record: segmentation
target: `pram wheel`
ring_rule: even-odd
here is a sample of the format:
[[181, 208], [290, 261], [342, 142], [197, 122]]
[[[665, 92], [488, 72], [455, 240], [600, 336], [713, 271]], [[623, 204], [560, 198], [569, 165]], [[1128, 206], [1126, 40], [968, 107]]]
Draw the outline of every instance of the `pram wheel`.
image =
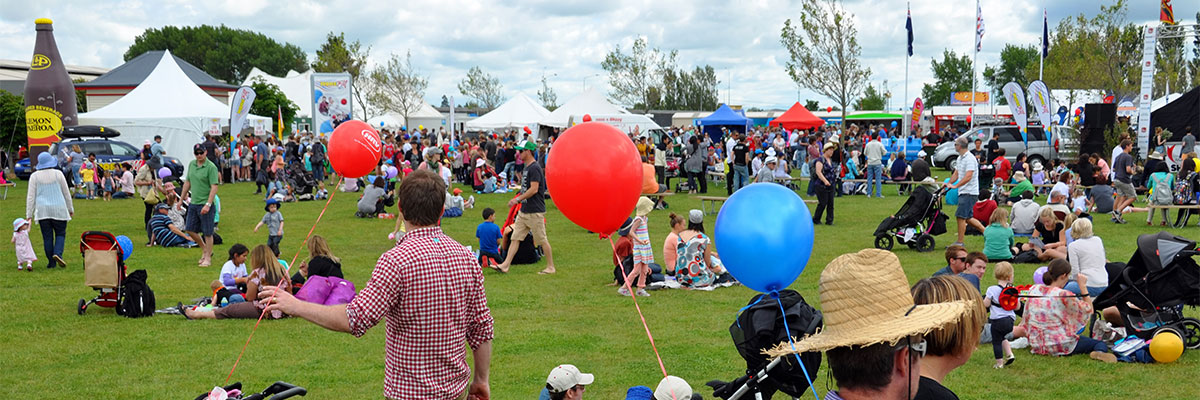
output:
[[894, 245], [894, 239], [888, 234], [884, 234], [875, 237], [874, 245], [878, 249], [886, 250], [890, 251]]
[[87, 303], [84, 299], [80, 299], [78, 303], [77, 310], [78, 315], [84, 315], [85, 312], [87, 307]]
[[1180, 329], [1184, 335], [1183, 340], [1184, 338], [1185, 347], [1189, 349], [1200, 349], [1200, 320], [1189, 318], [1185, 318], [1180, 321]]
[[928, 252], [933, 250], [936, 244], [934, 237], [929, 235], [923, 234], [917, 238], [917, 243], [916, 250], [919, 252]]

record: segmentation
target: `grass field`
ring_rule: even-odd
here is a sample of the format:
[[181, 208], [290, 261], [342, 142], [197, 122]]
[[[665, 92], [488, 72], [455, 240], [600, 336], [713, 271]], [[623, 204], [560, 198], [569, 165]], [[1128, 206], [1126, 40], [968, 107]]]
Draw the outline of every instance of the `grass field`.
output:
[[[216, 277], [229, 245], [238, 242], [252, 246], [266, 242], [266, 232], [251, 232], [262, 215], [262, 201], [248, 183], [221, 186], [222, 209], [220, 231], [227, 244], [217, 247], [213, 267], [198, 268], [199, 249], [144, 248], [140, 200], [76, 201], [76, 216], [68, 228], [66, 257], [69, 268], [46, 270], [40, 260], [34, 273], [16, 271], [12, 246], [1, 246], [0, 309], [6, 314], [0, 326], [0, 348], [4, 352], [0, 391], [11, 396], [63, 399], [189, 399], [223, 382], [255, 322], [246, 320], [190, 321], [173, 314], [130, 320], [93, 305], [83, 317], [75, 314], [76, 301], [94, 296], [84, 284], [78, 237], [84, 230], [103, 230], [132, 237], [135, 245], [129, 268], [147, 270], [160, 308], [210, 294], [208, 283]], [[507, 276], [485, 270], [489, 304], [496, 322], [491, 378], [492, 399], [534, 399], [552, 366], [570, 362], [597, 376], [586, 398], [621, 399], [630, 385], [654, 386], [662, 376], [630, 299], [616, 295], [611, 282], [610, 245], [570, 223], [551, 205], [547, 224], [559, 272], [549, 277], [535, 274], [545, 265], [517, 266]], [[1200, 352], [1188, 352], [1175, 364], [1103, 364], [1084, 357], [1052, 358], [1017, 350], [1017, 363], [1005, 370], [992, 370], [990, 346], [980, 346], [968, 364], [951, 373], [944, 383], [965, 399], [1083, 399], [1141, 397], [1172, 399], [1200, 399]], [[378, 399], [382, 392], [384, 347], [382, 323], [362, 338], [327, 331], [299, 319], [262, 322], [233, 378], [256, 390], [280, 379], [308, 388], [313, 399]], [[687, 379], [697, 391], [711, 397], [704, 381], [735, 378], [745, 367], [729, 339], [728, 326], [754, 293], [741, 286], [708, 292], [660, 291], [640, 301], [668, 372]], [[817, 282], [822, 268], [837, 255], [873, 246], [871, 234], [880, 220], [896, 210], [904, 199], [889, 185], [886, 199], [838, 197], [836, 226], [817, 225], [814, 249], [808, 268], [792, 286], [818, 307]], [[394, 221], [353, 218], [357, 193], [337, 193], [315, 232], [328, 238], [335, 254], [342, 258], [345, 277], [363, 287], [378, 256], [392, 244], [386, 237]], [[1098, 221], [1095, 232], [1105, 240], [1109, 259], [1125, 261], [1134, 252], [1136, 235], [1157, 231], [1140, 223], [1144, 216], [1132, 215], [1127, 226]], [[286, 233], [282, 245], [285, 260], [293, 258], [324, 202], [286, 203]], [[483, 207], [502, 209], [508, 194], [476, 195], [479, 205], [461, 218], [443, 220], [445, 231], [463, 244], [478, 247], [473, 233]], [[921, 254], [907, 248], [896, 249], [911, 283], [944, 266], [940, 249], [954, 240], [951, 233], [938, 237], [938, 251]], [[650, 230], [657, 254], [667, 232], [667, 214], [699, 207], [699, 202], [686, 196], [672, 196], [669, 210], [652, 212]], [[6, 222], [24, 215], [24, 181], [0, 203], [0, 219]], [[1035, 265], [1017, 265], [1018, 283], [1030, 283]], [[815, 385], [821, 394], [835, 386], [823, 371]], [[35, 226], [31, 234], [35, 249], [42, 258], [40, 234]], [[982, 248], [981, 237], [967, 237], [968, 248]], [[1176, 233], [1195, 238], [1200, 228], [1190, 227]], [[994, 284], [989, 268], [983, 284]], [[706, 226], [711, 230], [716, 216], [708, 216]]]

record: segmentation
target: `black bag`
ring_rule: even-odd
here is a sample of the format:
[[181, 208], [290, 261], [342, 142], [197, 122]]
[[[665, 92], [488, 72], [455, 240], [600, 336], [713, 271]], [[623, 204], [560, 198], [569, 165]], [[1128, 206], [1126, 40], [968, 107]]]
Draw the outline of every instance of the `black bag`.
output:
[[[540, 247], [535, 246], [533, 242], [533, 238], [532, 234], [528, 234], [524, 239], [520, 241], [517, 251], [512, 262], [513, 265], [524, 265], [537, 263], [542, 255], [542, 251]], [[511, 232], [505, 236], [511, 240]], [[507, 254], [502, 253], [501, 257], [507, 257]]]
[[934, 218], [930, 234], [934, 236], [943, 234], [947, 232], [947, 228], [946, 223], [949, 217], [944, 213], [939, 210]]
[[1028, 251], [1023, 251], [1014, 256], [1011, 261], [1014, 264], [1021, 264], [1038, 263], [1039, 261], [1037, 254], [1034, 250], [1026, 250]]
[[156, 309], [154, 293], [147, 284], [147, 274], [145, 270], [136, 270], [128, 275], [122, 282], [118, 301], [117, 314], [132, 318], [152, 316]]
[[[823, 316], [821, 312], [809, 305], [799, 293], [793, 290], [784, 290], [779, 292], [778, 302], [768, 294], [760, 294], [750, 301], [749, 305], [729, 328], [731, 336], [740, 355], [746, 360], [746, 374], [755, 374], [767, 366], [770, 360], [761, 351], [788, 341], [788, 337], [801, 338], [815, 333], [823, 324]], [[777, 389], [793, 397], [803, 396], [808, 387], [802, 371], [807, 370], [809, 380], [815, 380], [821, 363], [821, 352], [807, 352], [799, 356], [805, 367], [801, 368], [795, 356], [784, 357], [784, 361], [773, 369], [764, 381], [759, 384], [759, 389], [768, 399]], [[730, 395], [742, 383], [736, 382], [723, 388], [726, 396]], [[785, 312], [780, 316], [780, 301]], [[786, 318], [788, 329], [784, 330], [784, 318]]]

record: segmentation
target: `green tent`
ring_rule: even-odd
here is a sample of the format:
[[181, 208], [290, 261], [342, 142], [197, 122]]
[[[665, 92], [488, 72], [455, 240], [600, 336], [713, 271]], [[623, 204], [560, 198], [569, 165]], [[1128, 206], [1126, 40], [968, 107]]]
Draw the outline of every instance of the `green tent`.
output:
[[847, 115], [846, 119], [849, 121], [862, 120], [898, 120], [902, 119], [902, 115], [898, 114], [888, 113], [866, 113], [862, 114]]

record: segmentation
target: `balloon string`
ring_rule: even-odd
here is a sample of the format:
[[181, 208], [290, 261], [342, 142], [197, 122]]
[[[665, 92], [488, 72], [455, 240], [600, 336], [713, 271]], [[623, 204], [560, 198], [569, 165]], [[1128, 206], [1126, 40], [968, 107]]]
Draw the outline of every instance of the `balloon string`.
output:
[[[239, 364], [250, 342], [263, 318], [268, 311], [264, 308], [256, 322], [237, 357], [222, 386], [227, 385]], [[336, 190], [330, 191], [327, 201], [313, 224], [303, 242], [306, 243], [315, 230], [316, 225], [320, 222], [331, 202]], [[289, 268], [295, 263], [303, 245], [297, 250], [290, 263], [288, 264]], [[288, 278], [286, 274], [275, 287], [282, 287]], [[275, 291], [267, 301], [266, 304], [271, 304], [275, 298]], [[246, 301], [255, 301], [253, 298]]]
[[783, 306], [778, 291], [772, 291], [771, 295], [777, 302], [781, 311], [781, 318], [783, 321], [785, 332], [788, 338], [789, 343], [793, 351], [793, 355], [796, 359], [802, 370], [806, 381], [816, 400], [821, 400], [821, 399], [816, 392], [806, 367], [798, 353], [795, 352], [796, 349], [792, 335], [787, 323], [786, 311]]
[[[625, 273], [623, 266], [619, 266], [618, 270], [621, 271], [624, 281], [625, 287], [630, 290], [630, 295], [643, 325], [644, 329], [655, 355], [661, 371], [664, 377], [668, 377], [664, 364], [657, 348], [652, 334], [638, 302], [636, 293], [632, 293], [632, 287], [629, 275]], [[610, 235], [608, 238], [614, 254], [615, 256], [616, 252], [615, 243]]]

